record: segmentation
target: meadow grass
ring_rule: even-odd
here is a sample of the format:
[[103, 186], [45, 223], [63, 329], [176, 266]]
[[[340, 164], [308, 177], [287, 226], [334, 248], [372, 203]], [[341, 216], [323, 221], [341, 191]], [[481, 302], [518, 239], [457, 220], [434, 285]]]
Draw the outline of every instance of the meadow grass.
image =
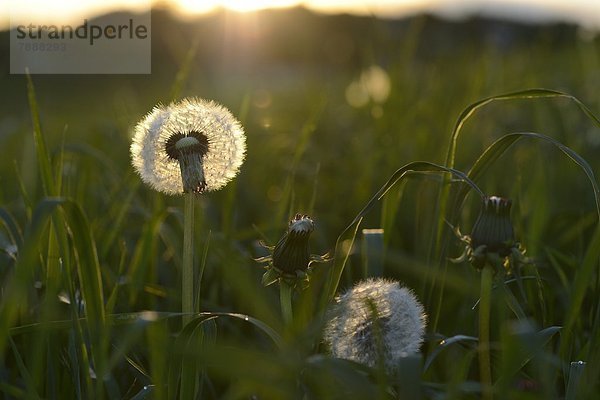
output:
[[[17, 132], [3, 146], [0, 222], [2, 300], [0, 307], [0, 390], [6, 398], [216, 399], [389, 398], [476, 399], [482, 393], [478, 355], [480, 290], [492, 290], [488, 299], [491, 378], [495, 397], [516, 399], [591, 398], [600, 390], [600, 314], [598, 261], [600, 256], [599, 193], [596, 179], [600, 104], [594, 85], [599, 49], [598, 42], [584, 41], [557, 49], [542, 41], [502, 54], [490, 45], [482, 55], [467, 46], [431, 60], [418, 56], [421, 22], [416, 19], [398, 50], [384, 37], [371, 48], [364, 47], [364, 67], [381, 62], [392, 83], [388, 101], [354, 108], [347, 104], [343, 93], [357, 73], [348, 69], [328, 80], [311, 70], [268, 80], [269, 70], [254, 81], [224, 70], [213, 83], [193, 73], [197, 43], [181, 55], [179, 69], [142, 93], [115, 98], [100, 89], [86, 116], [59, 109], [79, 100], [61, 96], [47, 79], [35, 77], [18, 81], [29, 111], [19, 116]], [[197, 316], [182, 327], [181, 284], [184, 221], [181, 197], [169, 198], [141, 185], [129, 162], [130, 129], [153, 103], [195, 94], [225, 102], [240, 119], [248, 135], [248, 155], [240, 176], [221, 191], [196, 200], [195, 273]], [[422, 354], [405, 359], [397, 376], [387, 376], [359, 364], [330, 357], [321, 341], [324, 311], [335, 295], [362, 278], [380, 275], [399, 279], [416, 292], [430, 317]], [[520, 276], [495, 279], [491, 288], [480, 288], [480, 273], [467, 263], [452, 264], [448, 260], [459, 255], [463, 247], [449, 225], [468, 233], [481, 207], [481, 195], [502, 195], [513, 200], [512, 218], [516, 234], [534, 262], [521, 268]], [[309, 213], [317, 224], [311, 240], [312, 253], [332, 252], [333, 262], [316, 266], [308, 288], [292, 296], [293, 318], [282, 318], [278, 288], [261, 286], [262, 267], [253, 260], [266, 254], [259, 241], [274, 245], [296, 212]], [[361, 228], [384, 228], [383, 237], [363, 239]], [[386, 28], [374, 20], [374, 30]]]

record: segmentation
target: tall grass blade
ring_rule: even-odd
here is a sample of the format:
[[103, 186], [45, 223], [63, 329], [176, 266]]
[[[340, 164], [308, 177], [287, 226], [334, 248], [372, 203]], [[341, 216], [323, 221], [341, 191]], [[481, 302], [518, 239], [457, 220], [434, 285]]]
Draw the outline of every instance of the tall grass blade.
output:
[[28, 399], [39, 399], [40, 397], [37, 392], [35, 383], [24, 362], [13, 340], [9, 336], [9, 343], [16, 361], [18, 369], [24, 384]]
[[160, 229], [164, 221], [167, 216], [167, 212], [159, 212], [146, 221], [142, 229], [141, 236], [135, 247], [134, 253], [127, 272], [129, 284], [130, 284], [129, 301], [130, 306], [134, 304], [145, 283], [148, 270], [152, 267], [155, 262], [156, 245], [159, 235]]
[[586, 367], [586, 362], [579, 361], [577, 362], [571, 362], [570, 366], [569, 377], [566, 393], [565, 400], [575, 400], [579, 399], [578, 395], [579, 387], [580, 382]]
[[23, 236], [21, 230], [10, 212], [4, 208], [0, 206], [0, 220], [6, 228], [10, 238], [13, 244], [17, 247], [17, 252], [19, 248], [20, 249], [23, 243]]
[[175, 80], [172, 85], [169, 98], [171, 102], [176, 101], [181, 95], [184, 86], [190, 73], [193, 61], [196, 55], [200, 41], [200, 37], [197, 35], [194, 39], [189, 49], [186, 54], [185, 58], [178, 71], [176, 75]]
[[598, 268], [598, 262], [600, 255], [600, 223], [596, 229], [588, 245], [586, 253], [579, 269], [577, 269], [574, 280], [571, 286], [570, 294], [571, 296], [561, 341], [561, 355], [563, 359], [567, 359], [572, 346], [571, 338], [574, 333], [573, 329], [576, 323], [580, 318], [580, 312], [588, 287], [594, 283], [594, 274], [597, 274]]
[[26, 300], [26, 295], [30, 278], [39, 265], [39, 245], [42, 233], [48, 222], [49, 217], [56, 207], [56, 205], [46, 200], [41, 202], [34, 211], [31, 222], [25, 231], [22, 249], [19, 249], [19, 253], [15, 267], [15, 271], [4, 291], [0, 305], [0, 353], [3, 353], [8, 335], [8, 331], [13, 325], [20, 307]]
[[45, 140], [42, 133], [38, 106], [34, 86], [30, 75], [26, 73], [27, 83], [27, 89], [28, 99], [33, 127], [34, 141], [36, 149], [36, 154], [42, 179], [42, 183], [45, 196], [54, 196], [59, 194], [55, 191], [55, 186], [49, 154], [47, 150]]
[[78, 205], [74, 201], [58, 198], [47, 198], [38, 204], [25, 236], [24, 249], [19, 255], [8, 293], [4, 296], [0, 311], [0, 346], [4, 346], [10, 328], [14, 322], [19, 305], [24, 301], [29, 278], [36, 267], [41, 235], [44, 228], [58, 209], [62, 210], [69, 227], [76, 252], [78, 273], [87, 317], [86, 321], [89, 335], [91, 339], [92, 351], [97, 368], [102, 372], [103, 358], [103, 350], [106, 338], [104, 334], [104, 324], [105, 320], [102, 284], [100, 276], [100, 269], [95, 247], [87, 219]]
[[362, 247], [363, 265], [363, 278], [372, 277], [379, 277], [383, 276], [384, 241], [384, 233], [383, 229], [363, 229], [362, 233], [363, 235]]

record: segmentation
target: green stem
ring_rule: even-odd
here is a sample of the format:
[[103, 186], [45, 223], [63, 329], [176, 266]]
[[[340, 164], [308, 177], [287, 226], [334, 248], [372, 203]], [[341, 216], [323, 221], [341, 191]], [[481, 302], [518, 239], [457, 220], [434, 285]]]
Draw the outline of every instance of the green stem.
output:
[[292, 304], [291, 297], [292, 299], [292, 286], [290, 285], [282, 279], [280, 281], [280, 299], [281, 309], [283, 317], [284, 323], [289, 326], [293, 321]]
[[183, 324], [184, 326], [191, 321], [194, 310], [194, 299], [193, 295], [194, 289], [193, 251], [194, 215], [194, 193], [185, 193], [184, 218], [183, 258], [182, 271], [182, 302]]
[[492, 266], [486, 263], [481, 273], [481, 287], [479, 309], [479, 357], [480, 377], [482, 388], [483, 400], [492, 400], [492, 382], [490, 356], [490, 347], [489, 343], [490, 337], [490, 320], [491, 298], [493, 274], [493, 270]]

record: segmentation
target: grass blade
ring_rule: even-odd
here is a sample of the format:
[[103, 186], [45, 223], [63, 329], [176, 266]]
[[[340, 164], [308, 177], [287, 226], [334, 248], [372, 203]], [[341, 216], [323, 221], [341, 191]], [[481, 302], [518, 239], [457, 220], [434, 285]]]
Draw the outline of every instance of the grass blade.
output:
[[598, 262], [600, 255], [600, 225], [598, 225], [591, 240], [588, 245], [586, 253], [580, 267], [577, 271], [570, 290], [571, 297], [568, 311], [566, 314], [566, 319], [562, 336], [560, 353], [563, 359], [569, 359], [568, 353], [570, 349], [574, 326], [580, 317], [580, 312], [588, 286], [593, 284], [595, 280], [593, 277], [598, 268]]
[[17, 246], [17, 250], [21, 248], [23, 241], [23, 236], [21, 231], [14, 218], [10, 212], [4, 208], [0, 206], [0, 220], [6, 228], [12, 242]]
[[362, 233], [363, 235], [363, 247], [362, 251], [363, 259], [363, 278], [372, 277], [379, 277], [383, 276], [384, 241], [384, 233], [383, 229], [363, 229]]
[[468, 119], [474, 115], [481, 108], [493, 102], [520, 99], [558, 98], [566, 98], [572, 100], [595, 125], [600, 127], [600, 119], [583, 103], [575, 97], [569, 94], [559, 91], [540, 88], [533, 88], [489, 97], [475, 102], [466, 107], [461, 113], [455, 125], [451, 135], [445, 164], [449, 167], [453, 169], [458, 139], [464, 126]]
[[25, 385], [25, 390], [27, 394], [27, 398], [35, 399], [40, 398], [36, 391], [35, 384], [33, 379], [31, 375], [28, 371], [22, 358], [12, 338], [9, 338], [9, 342], [18, 367], [20, 373], [22, 378]]
[[[600, 190], [593, 169], [585, 159], [579, 155], [572, 149], [553, 138], [539, 133], [531, 132], [518, 132], [507, 134], [498, 139], [489, 146], [488, 146], [469, 171], [467, 175], [471, 180], [477, 182], [489, 167], [507, 151], [514, 143], [523, 138], [530, 138], [540, 140], [551, 144], [557, 148], [579, 166], [586, 175], [592, 187], [594, 195], [598, 217], [600, 218]], [[463, 201], [468, 191], [462, 187], [457, 197], [457, 202], [453, 203], [458, 207]]]
[[330, 275], [326, 288], [325, 295], [321, 304], [323, 308], [334, 297], [352, 246], [347, 248], [343, 256], [344, 251], [342, 247], [343, 243], [347, 243], [344, 237], [353, 227], [355, 232], [350, 236], [351, 243], [353, 243], [357, 231], [363, 218], [388, 192], [391, 188], [404, 178], [407, 174], [415, 172], [447, 172], [467, 184], [483, 198], [485, 194], [467, 175], [460, 171], [433, 163], [422, 161], [418, 161], [407, 164], [395, 171], [389, 179], [367, 203], [354, 219], [342, 232], [338, 237], [335, 248], [335, 254], [333, 270]]
[[585, 369], [586, 363], [582, 361], [576, 362], [571, 362], [569, 376], [569, 380], [566, 393], [565, 400], [575, 400], [579, 398], [578, 395], [579, 384]]
[[37, 159], [42, 179], [42, 183], [45, 196], [51, 196], [58, 195], [55, 190], [54, 177], [53, 179], [51, 164], [49, 155], [44, 138], [42, 134], [37, 101], [34, 86], [30, 75], [26, 73], [27, 83], [27, 88], [28, 100], [32, 119], [34, 139], [36, 150]]

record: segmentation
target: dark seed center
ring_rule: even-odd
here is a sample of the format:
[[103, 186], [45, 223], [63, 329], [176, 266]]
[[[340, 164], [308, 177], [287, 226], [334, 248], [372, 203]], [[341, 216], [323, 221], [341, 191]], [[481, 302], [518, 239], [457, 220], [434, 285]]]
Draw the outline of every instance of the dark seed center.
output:
[[[169, 158], [176, 160], [178, 160], [181, 155], [187, 153], [187, 154], [194, 153], [198, 154], [202, 157], [208, 152], [209, 144], [208, 138], [201, 132], [193, 131], [186, 134], [178, 133], [171, 135], [165, 144], [165, 150]], [[190, 140], [191, 144], [185, 145], [181, 145], [181, 139], [190, 138], [197, 139], [194, 141]], [[180, 144], [178, 147], [178, 141]]]

